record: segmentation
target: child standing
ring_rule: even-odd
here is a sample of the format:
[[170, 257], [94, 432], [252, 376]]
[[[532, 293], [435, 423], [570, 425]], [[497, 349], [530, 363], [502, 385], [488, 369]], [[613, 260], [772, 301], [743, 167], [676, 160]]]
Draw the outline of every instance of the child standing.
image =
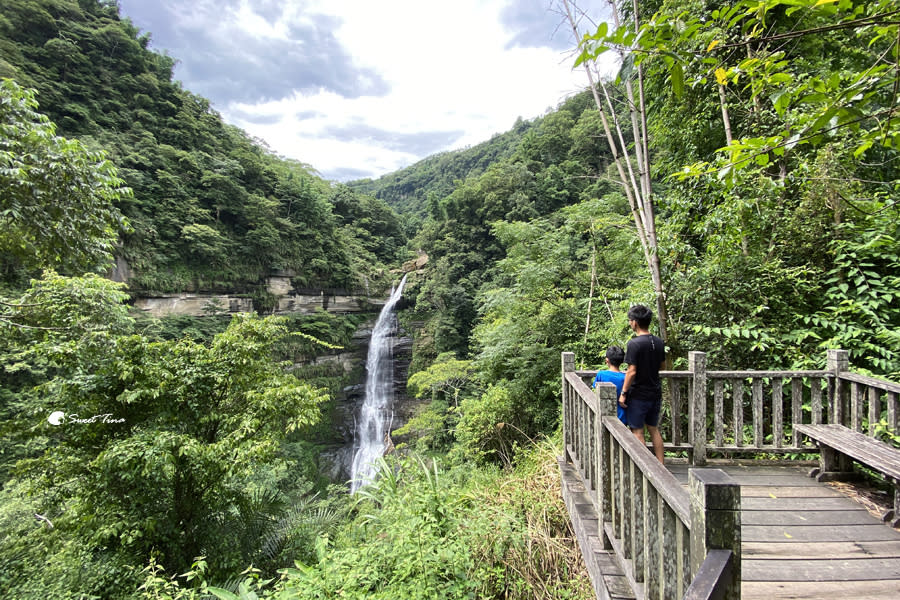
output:
[[[625, 373], [620, 370], [620, 366], [624, 360], [625, 354], [624, 350], [617, 346], [610, 346], [607, 351], [605, 358], [608, 369], [604, 371], [598, 371], [592, 386], [595, 388], [598, 382], [602, 382], [613, 383], [616, 387], [616, 397], [620, 398], [625, 377]], [[627, 424], [626, 417], [626, 409], [621, 405], [617, 403], [617, 416], [622, 422]]]

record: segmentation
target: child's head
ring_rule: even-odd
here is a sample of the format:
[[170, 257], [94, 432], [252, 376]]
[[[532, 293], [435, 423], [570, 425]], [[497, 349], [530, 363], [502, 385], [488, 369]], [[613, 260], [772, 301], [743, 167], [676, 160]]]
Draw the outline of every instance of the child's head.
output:
[[616, 346], [612, 346], [608, 348], [606, 354], [606, 358], [610, 365], [615, 367], [619, 367], [623, 363], [625, 354], [622, 348]]
[[652, 311], [646, 306], [638, 304], [631, 307], [628, 313], [628, 321], [635, 321], [640, 328], [645, 330], [648, 329], [652, 319]]

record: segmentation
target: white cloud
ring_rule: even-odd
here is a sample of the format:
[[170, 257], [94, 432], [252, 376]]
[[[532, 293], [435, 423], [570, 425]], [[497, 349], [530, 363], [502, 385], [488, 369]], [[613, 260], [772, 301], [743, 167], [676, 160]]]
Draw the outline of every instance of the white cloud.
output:
[[[507, 0], [456, 0], [449, 2], [398, 0], [375, 2], [368, 0], [322, 0], [273, 2], [266, 0], [233, 0], [219, 4], [216, 11], [199, 0], [201, 7], [186, 17], [195, 31], [204, 25], [196, 21], [217, 15], [216, 23], [207, 23], [211, 44], [223, 45], [223, 37], [253, 38], [260, 49], [288, 48], [292, 56], [266, 74], [266, 61], [274, 63], [274, 56], [243, 57], [242, 64], [261, 71], [255, 74], [227, 73], [215, 79], [216, 71], [228, 68], [228, 60], [214, 66], [185, 64], [184, 71], [205, 75], [214, 105], [226, 119], [267, 142], [278, 153], [310, 164], [327, 177], [333, 173], [360, 171], [376, 176], [401, 168], [433, 152], [475, 144], [510, 128], [517, 117], [534, 118], [588, 84], [583, 72], [572, 72], [573, 55], [549, 47], [565, 47], [566, 27], [540, 33], [542, 38], [523, 48], [523, 31], [512, 31], [501, 23]], [[555, 17], [532, 8], [515, 16], [530, 20], [530, 31], [539, 31], [543, 25], [534, 21], [538, 16], [553, 24]], [[221, 90], [221, 80], [246, 78], [249, 87], [242, 90]], [[253, 89], [262, 89], [269, 100], [254, 100]], [[304, 62], [296, 67], [296, 81], [291, 78], [293, 60]], [[263, 74], [283, 79], [277, 82], [259, 80]], [[201, 43], [182, 34], [181, 43]], [[185, 63], [187, 59], [174, 48], [171, 53]], [[417, 142], [405, 147], [397, 139]], [[393, 132], [395, 138], [371, 132]], [[185, 86], [192, 90], [191, 81], [185, 77]], [[131, 0], [122, 3], [126, 13]], [[356, 125], [360, 135], [350, 135]], [[308, 47], [320, 39], [319, 47]]]
[[[360, 169], [378, 175], [395, 170], [423, 157], [385, 149], [362, 140], [339, 141], [315, 136], [318, 131], [359, 121], [380, 129], [405, 133], [461, 130], [465, 132], [442, 149], [478, 143], [509, 128], [517, 117], [533, 118], [583, 86], [583, 78], [570, 72], [571, 60], [549, 48], [505, 48], [513, 35], [502, 30], [498, 19], [503, 3], [465, 0], [441, 5], [407, 0], [386, 4], [363, 1], [319, 4], [313, 8], [327, 14], [339, 5], [342, 24], [334, 34], [359, 66], [373, 68], [391, 88], [386, 97], [366, 96], [347, 100], [331, 92], [301, 93], [274, 103], [234, 105], [242, 114], [284, 114], [282, 122], [272, 125], [258, 125], [246, 120], [238, 123], [252, 134], [267, 140], [273, 150], [311, 164], [325, 174], [344, 168]], [[313, 111], [321, 116], [302, 120], [294, 115]], [[232, 107], [223, 107], [226, 116]]]

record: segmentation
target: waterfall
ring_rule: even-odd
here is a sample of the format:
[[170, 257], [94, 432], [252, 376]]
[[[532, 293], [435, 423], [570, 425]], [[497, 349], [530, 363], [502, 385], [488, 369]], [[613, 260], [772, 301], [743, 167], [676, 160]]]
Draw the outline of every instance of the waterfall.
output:
[[375, 462], [383, 453], [393, 414], [393, 338], [397, 325], [397, 318], [393, 310], [400, 298], [406, 279], [406, 274], [393, 292], [382, 309], [373, 330], [367, 356], [366, 367], [367, 371], [365, 397], [357, 422], [356, 447], [351, 469], [351, 493], [356, 492], [359, 488], [372, 480], [376, 471]]

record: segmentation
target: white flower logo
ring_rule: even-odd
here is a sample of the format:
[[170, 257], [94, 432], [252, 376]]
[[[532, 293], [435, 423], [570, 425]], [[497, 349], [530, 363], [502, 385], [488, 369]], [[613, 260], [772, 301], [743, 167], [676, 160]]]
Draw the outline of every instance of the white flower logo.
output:
[[65, 413], [62, 411], [53, 411], [48, 418], [48, 422], [53, 425], [60, 425], [65, 417]]

